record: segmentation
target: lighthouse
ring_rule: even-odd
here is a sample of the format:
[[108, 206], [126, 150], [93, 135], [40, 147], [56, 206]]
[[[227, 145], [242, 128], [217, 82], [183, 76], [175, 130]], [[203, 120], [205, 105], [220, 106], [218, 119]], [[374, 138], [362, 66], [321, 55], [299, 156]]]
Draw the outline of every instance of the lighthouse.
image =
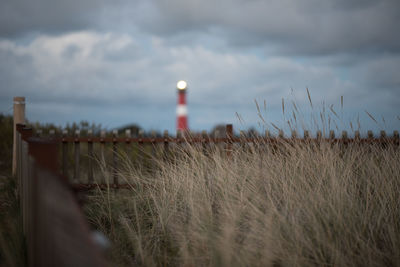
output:
[[177, 132], [179, 132], [183, 134], [184, 132], [188, 131], [188, 123], [187, 114], [186, 97], [187, 83], [182, 80], [177, 83], [178, 96], [177, 107], [177, 112], [176, 110], [177, 116]]

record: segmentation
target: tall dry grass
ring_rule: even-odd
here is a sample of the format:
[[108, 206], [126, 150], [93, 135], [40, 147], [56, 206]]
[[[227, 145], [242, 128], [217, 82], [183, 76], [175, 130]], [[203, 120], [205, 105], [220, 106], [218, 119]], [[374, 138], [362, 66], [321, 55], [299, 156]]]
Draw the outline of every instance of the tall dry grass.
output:
[[23, 233], [20, 209], [18, 192], [16, 180], [15, 178], [10, 176], [2, 177], [0, 174], [0, 266], [9, 267], [26, 266], [26, 248], [25, 239]]
[[[275, 150], [261, 141], [253, 146], [236, 148], [229, 159], [221, 148], [212, 147], [206, 155], [201, 147], [186, 145], [183, 149], [175, 151], [173, 160], [165, 161], [157, 160], [155, 168], [151, 171], [143, 169], [125, 159], [119, 171], [119, 176], [133, 187], [130, 191], [100, 191], [91, 196], [85, 211], [92, 225], [105, 232], [113, 244], [110, 254], [115, 265], [163, 266], [400, 266], [400, 188], [399, 147], [391, 147], [350, 145], [346, 148], [326, 143], [317, 144], [279, 144]], [[105, 177], [112, 181], [111, 175], [103, 164]]]

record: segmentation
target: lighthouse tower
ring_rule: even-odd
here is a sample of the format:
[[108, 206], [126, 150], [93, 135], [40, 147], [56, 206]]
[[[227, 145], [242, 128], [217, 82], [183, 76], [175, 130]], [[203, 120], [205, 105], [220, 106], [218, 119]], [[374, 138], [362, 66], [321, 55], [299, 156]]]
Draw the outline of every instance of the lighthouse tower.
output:
[[188, 131], [187, 107], [186, 104], [186, 95], [187, 83], [182, 80], [177, 83], [178, 94], [177, 111], [177, 132], [179, 132], [183, 134], [184, 132]]

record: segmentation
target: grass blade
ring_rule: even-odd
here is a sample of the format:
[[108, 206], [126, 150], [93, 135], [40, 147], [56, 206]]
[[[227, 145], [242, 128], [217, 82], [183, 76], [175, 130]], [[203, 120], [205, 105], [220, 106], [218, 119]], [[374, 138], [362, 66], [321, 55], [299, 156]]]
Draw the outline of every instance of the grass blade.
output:
[[336, 112], [335, 112], [333, 108], [333, 103], [329, 108], [334, 115], [339, 119], [339, 117]]
[[343, 111], [343, 94], [341, 97], [341, 108]]
[[306, 89], [309, 102], [311, 106], [312, 109], [313, 107], [313, 105], [310, 94], [308, 87]]
[[367, 111], [365, 109], [366, 114], [377, 124], [378, 124], [377, 120]]

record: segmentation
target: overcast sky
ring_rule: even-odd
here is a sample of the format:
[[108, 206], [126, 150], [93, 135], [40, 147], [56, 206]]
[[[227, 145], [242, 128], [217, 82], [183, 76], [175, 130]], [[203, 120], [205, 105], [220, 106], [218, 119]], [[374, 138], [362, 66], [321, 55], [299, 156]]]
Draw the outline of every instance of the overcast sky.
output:
[[[254, 126], [260, 130], [255, 99], [259, 102], [264, 119], [281, 127], [290, 119], [293, 100], [299, 110], [296, 119], [299, 128], [303, 124], [312, 129], [319, 119], [325, 102], [325, 114], [333, 119], [340, 129], [349, 129], [351, 120], [355, 129], [359, 118], [362, 132], [368, 128], [389, 130], [400, 129], [400, 0], [182, 0], [72, 0], [66, 1], [44, 0], [0, 0], [0, 113], [12, 113], [12, 96], [25, 96], [27, 100], [27, 116], [30, 121], [51, 122], [64, 126], [66, 122], [86, 120], [101, 124], [109, 129], [136, 122], [147, 130], [151, 129], [175, 131], [176, 82], [182, 78], [188, 82], [189, 127], [195, 130], [210, 129], [217, 123], [233, 123], [236, 129]], [[311, 111], [306, 88], [310, 90], [313, 106]], [[284, 98], [286, 110], [282, 113], [282, 98]], [[373, 121], [366, 112], [370, 113], [377, 122]], [[341, 95], [345, 101], [341, 109]]]

